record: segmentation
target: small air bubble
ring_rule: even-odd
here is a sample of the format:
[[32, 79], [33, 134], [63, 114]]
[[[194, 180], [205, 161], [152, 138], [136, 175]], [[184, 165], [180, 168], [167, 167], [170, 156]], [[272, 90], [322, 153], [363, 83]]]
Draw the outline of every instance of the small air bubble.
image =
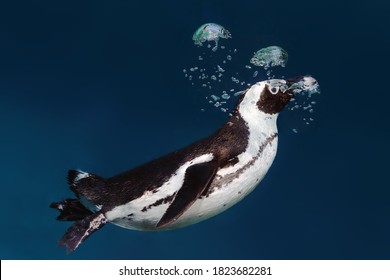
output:
[[225, 70], [221, 67], [218, 65], [217, 64], [217, 68], [219, 72], [225, 72]]
[[236, 83], [239, 83], [239, 80], [237, 78], [233, 77], [231, 77], [232, 81]]
[[294, 128], [294, 129], [291, 130], [295, 133], [298, 133], [298, 130]]
[[226, 93], [221, 96], [223, 99], [228, 100], [230, 97], [230, 95]]
[[219, 97], [215, 95], [211, 95], [211, 98], [215, 101], [220, 100], [220, 98]]

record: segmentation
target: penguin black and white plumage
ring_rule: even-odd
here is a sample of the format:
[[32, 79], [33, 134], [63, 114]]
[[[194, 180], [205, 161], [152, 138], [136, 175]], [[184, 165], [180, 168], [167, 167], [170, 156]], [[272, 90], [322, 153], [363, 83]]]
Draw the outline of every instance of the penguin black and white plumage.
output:
[[53, 203], [49, 206], [61, 212], [57, 219], [64, 221], [75, 221], [62, 238], [59, 244], [67, 247], [68, 252], [75, 250], [84, 240], [107, 223], [111, 223], [125, 228], [137, 230], [161, 230], [178, 228], [199, 222], [222, 212], [238, 202], [251, 192], [267, 173], [276, 155], [278, 136], [276, 121], [279, 113], [294, 95], [289, 86], [298, 81], [311, 82], [309, 77], [300, 77], [289, 80], [269, 80], [256, 83], [244, 92], [226, 124], [212, 135], [193, 143], [188, 146], [130, 170], [106, 179], [86, 172], [70, 170], [68, 174], [68, 180], [71, 190], [76, 194], [76, 198]]

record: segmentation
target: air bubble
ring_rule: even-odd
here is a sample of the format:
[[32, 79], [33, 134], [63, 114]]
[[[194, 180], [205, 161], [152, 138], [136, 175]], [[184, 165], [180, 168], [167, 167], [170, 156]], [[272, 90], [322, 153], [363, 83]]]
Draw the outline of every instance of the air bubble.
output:
[[239, 83], [239, 80], [237, 78], [233, 77], [231, 77], [232, 81], [236, 83]]
[[226, 93], [224, 93], [221, 97], [226, 100], [228, 100], [230, 97], [230, 95]]
[[225, 72], [225, 70], [221, 67], [218, 65], [217, 64], [217, 68], [219, 72]]
[[221, 99], [219, 97], [215, 95], [211, 95], [211, 98], [215, 101], [217, 101]]

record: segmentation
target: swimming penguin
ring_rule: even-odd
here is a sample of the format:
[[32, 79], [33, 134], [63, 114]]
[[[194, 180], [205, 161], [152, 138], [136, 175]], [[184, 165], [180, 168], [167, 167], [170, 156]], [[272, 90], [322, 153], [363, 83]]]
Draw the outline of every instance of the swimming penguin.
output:
[[277, 79], [258, 82], [242, 93], [237, 105], [225, 125], [212, 135], [193, 143], [188, 146], [130, 170], [109, 178], [103, 178], [93, 174], [71, 169], [68, 174], [68, 184], [77, 197], [53, 203], [49, 206], [60, 211], [57, 220], [74, 222], [61, 239], [60, 245], [66, 246], [68, 252], [75, 250], [83, 241], [106, 224], [111, 223], [125, 228], [137, 230], [164, 230], [182, 227], [202, 221], [224, 211], [248, 195], [263, 178], [272, 164], [277, 150], [278, 135], [276, 121], [279, 113], [294, 95], [291, 85], [297, 82], [312, 82], [310, 77], [300, 77], [295, 79], [285, 80]]

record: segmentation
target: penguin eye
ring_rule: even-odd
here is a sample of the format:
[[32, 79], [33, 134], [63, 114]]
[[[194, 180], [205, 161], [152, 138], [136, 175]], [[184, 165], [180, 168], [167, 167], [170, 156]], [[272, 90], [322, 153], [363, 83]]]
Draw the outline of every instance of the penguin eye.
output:
[[274, 95], [277, 91], [277, 88], [273, 87], [272, 86], [271, 91]]

